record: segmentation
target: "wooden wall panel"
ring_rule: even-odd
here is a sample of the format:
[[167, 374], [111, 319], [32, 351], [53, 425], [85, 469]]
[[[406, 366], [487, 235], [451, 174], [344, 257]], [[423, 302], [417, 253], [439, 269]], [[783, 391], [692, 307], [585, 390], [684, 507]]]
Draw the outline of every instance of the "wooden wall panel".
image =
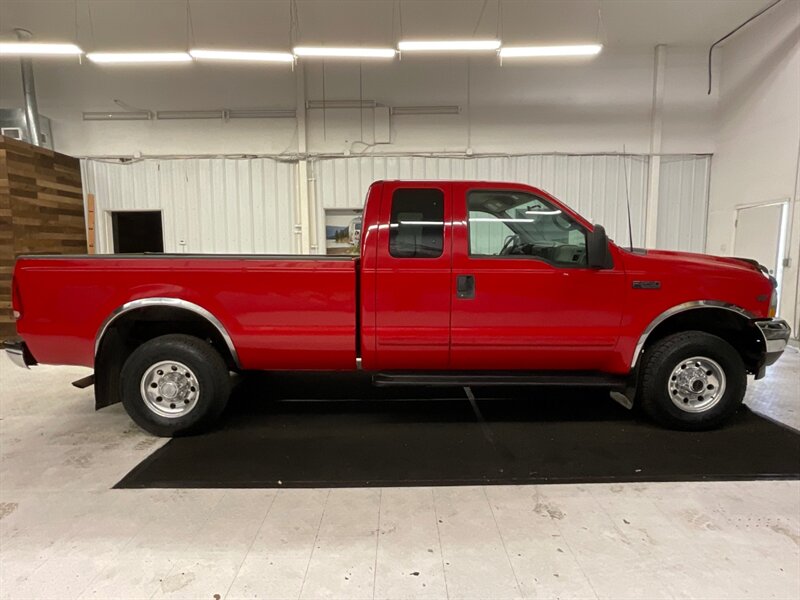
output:
[[73, 254], [86, 252], [87, 246], [80, 166], [78, 159], [19, 141], [0, 136], [0, 339], [14, 335], [15, 327], [11, 307], [11, 276], [15, 257], [21, 254]]

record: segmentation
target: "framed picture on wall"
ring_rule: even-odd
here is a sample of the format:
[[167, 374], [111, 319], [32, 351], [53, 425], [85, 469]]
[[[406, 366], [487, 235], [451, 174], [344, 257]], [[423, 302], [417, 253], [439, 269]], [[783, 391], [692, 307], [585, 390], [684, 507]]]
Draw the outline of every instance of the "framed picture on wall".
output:
[[325, 211], [325, 219], [326, 255], [358, 255], [359, 247], [362, 224], [362, 209], [336, 209]]

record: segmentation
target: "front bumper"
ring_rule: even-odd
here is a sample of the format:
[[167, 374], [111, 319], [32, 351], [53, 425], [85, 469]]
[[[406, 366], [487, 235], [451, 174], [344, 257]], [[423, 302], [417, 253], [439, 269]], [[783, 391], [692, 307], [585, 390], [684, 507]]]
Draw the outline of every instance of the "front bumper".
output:
[[772, 320], [755, 321], [756, 326], [760, 332], [764, 341], [765, 351], [764, 359], [762, 365], [756, 378], [763, 377], [765, 367], [774, 364], [782, 355], [790, 337], [791, 329], [789, 325], [785, 320], [779, 319], [770, 319]]
[[6, 354], [14, 364], [22, 368], [30, 368], [28, 367], [38, 364], [22, 339], [10, 339], [2, 342], [2, 348], [5, 350]]

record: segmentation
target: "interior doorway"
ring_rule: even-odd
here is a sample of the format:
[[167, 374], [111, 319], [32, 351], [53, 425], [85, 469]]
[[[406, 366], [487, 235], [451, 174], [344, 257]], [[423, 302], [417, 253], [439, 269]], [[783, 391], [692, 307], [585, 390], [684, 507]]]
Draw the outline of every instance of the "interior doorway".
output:
[[784, 249], [786, 222], [788, 203], [783, 201], [744, 206], [737, 208], [734, 238], [734, 256], [754, 259], [767, 268], [769, 272], [778, 281], [779, 299], [783, 268], [782, 260]]
[[164, 253], [162, 217], [161, 211], [113, 211], [111, 215], [114, 253]]

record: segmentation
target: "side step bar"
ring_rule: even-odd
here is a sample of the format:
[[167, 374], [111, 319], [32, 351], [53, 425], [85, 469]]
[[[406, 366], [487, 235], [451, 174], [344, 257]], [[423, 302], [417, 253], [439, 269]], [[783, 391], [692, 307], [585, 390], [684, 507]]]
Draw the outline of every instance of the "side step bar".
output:
[[622, 391], [627, 387], [627, 377], [607, 375], [600, 373], [573, 373], [544, 372], [540, 373], [381, 373], [373, 374], [372, 383], [377, 387], [424, 386], [444, 387], [453, 386], [461, 387], [470, 386], [554, 386], [607, 388]]

